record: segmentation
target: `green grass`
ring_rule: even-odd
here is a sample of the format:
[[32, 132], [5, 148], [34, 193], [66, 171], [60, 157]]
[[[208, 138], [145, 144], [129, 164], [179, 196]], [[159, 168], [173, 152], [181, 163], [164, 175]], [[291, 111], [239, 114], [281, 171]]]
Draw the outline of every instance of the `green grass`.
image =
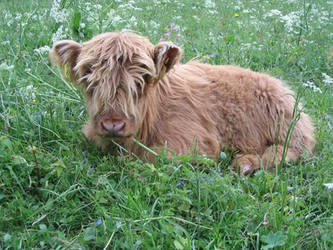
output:
[[[217, 1], [213, 6], [205, 1], [182, 0], [112, 1], [77, 1], [60, 1], [58, 12], [68, 13], [61, 19], [55, 20], [51, 12], [53, 1], [39, 1], [1, 0], [0, 5], [0, 128], [0, 249], [100, 248], [129, 249], [266, 249], [275, 247], [283, 249], [333, 249], [333, 193], [322, 184], [333, 182], [333, 133], [332, 129], [333, 99], [332, 84], [325, 80], [323, 72], [332, 78], [333, 58], [333, 2], [323, 0], [275, 1]], [[286, 166], [276, 173], [270, 174], [265, 171], [258, 171], [250, 178], [239, 175], [230, 165], [232, 154], [226, 150], [221, 154], [221, 161], [217, 163], [200, 156], [191, 157], [183, 156], [171, 161], [162, 154], [153, 165], [125, 155], [104, 155], [93, 145], [86, 141], [79, 129], [87, 117], [81, 95], [49, 65], [47, 52], [38, 53], [35, 49], [51, 45], [57, 31], [63, 29], [61, 39], [87, 40], [99, 33], [112, 30], [131, 29], [143, 34], [156, 44], [163, 37], [172, 21], [178, 26], [181, 37], [174, 30], [169, 38], [184, 48], [183, 63], [192, 58], [215, 64], [233, 64], [268, 73], [287, 82], [295, 91], [302, 89], [302, 101], [306, 110], [313, 118], [318, 142], [314, 156]], [[303, 85], [308, 82], [321, 91]]]

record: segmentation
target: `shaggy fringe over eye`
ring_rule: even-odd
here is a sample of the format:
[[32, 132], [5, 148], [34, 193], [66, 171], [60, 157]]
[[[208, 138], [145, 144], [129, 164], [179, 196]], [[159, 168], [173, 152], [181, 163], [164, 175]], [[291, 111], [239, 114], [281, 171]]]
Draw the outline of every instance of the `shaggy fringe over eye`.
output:
[[91, 98], [93, 104], [98, 106], [97, 110], [112, 110], [123, 113], [128, 118], [133, 117], [137, 117], [137, 106], [140, 94], [142, 94], [146, 86], [144, 76], [155, 76], [156, 72], [155, 66], [152, 57], [154, 47], [146, 38], [137, 36], [126, 32], [110, 33], [103, 34], [83, 44], [82, 52], [79, 57], [75, 69], [80, 83], [86, 86], [86, 93], [90, 93], [87, 98]]

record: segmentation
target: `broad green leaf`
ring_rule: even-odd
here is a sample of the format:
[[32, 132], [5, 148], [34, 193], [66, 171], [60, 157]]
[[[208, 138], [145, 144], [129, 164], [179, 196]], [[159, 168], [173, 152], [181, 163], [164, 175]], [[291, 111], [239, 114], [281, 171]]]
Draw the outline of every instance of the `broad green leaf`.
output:
[[280, 231], [279, 231], [275, 233], [271, 232], [270, 231], [267, 235], [263, 235], [261, 239], [264, 243], [267, 243], [267, 245], [263, 246], [262, 249], [270, 249], [279, 246], [283, 246], [285, 243], [287, 239], [287, 236], [283, 235], [284, 234]]
[[17, 165], [26, 164], [27, 162], [22, 156], [18, 155], [13, 155], [11, 156], [12, 162], [13, 164]]
[[88, 241], [93, 240], [96, 238], [96, 229], [92, 227], [89, 227], [85, 229], [84, 232], [84, 241]]
[[1, 136], [0, 139], [0, 143], [4, 146], [5, 146], [11, 151], [13, 150], [11, 141], [5, 136]]
[[184, 248], [184, 247], [178, 240], [174, 240], [174, 244], [176, 249], [179, 250], [183, 250]]

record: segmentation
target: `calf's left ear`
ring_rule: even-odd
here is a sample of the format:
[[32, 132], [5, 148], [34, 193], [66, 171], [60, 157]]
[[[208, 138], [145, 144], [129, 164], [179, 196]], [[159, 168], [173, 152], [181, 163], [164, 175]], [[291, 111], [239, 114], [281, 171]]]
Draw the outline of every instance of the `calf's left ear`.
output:
[[156, 78], [159, 80], [163, 78], [164, 76], [173, 66], [179, 62], [182, 52], [180, 48], [172, 43], [167, 42], [163, 42], [156, 45], [156, 46], [154, 50], [154, 60], [156, 71]]

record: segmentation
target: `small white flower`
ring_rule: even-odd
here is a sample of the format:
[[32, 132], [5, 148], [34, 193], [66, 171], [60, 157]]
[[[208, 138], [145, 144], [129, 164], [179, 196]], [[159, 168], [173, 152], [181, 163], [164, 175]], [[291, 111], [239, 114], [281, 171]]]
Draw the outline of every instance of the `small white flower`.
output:
[[205, 3], [205, 7], [208, 8], [215, 8], [215, 3], [214, 2], [210, 0], [206, 0]]
[[281, 17], [282, 16], [281, 11], [280, 11], [276, 9], [274, 9], [270, 10], [266, 15], [265, 13], [264, 18], [268, 17], [277, 16]]
[[14, 68], [14, 65], [7, 65], [4, 61], [0, 66], [0, 71], [4, 70], [8, 71]]
[[285, 21], [285, 28], [286, 28], [288, 32], [295, 32], [294, 27], [298, 27], [299, 26], [301, 21], [300, 20], [300, 13], [296, 12], [292, 12], [284, 16], [281, 16], [281, 19], [284, 23]]
[[26, 90], [31, 91], [33, 90], [34, 86], [32, 85], [28, 85], [27, 87], [26, 85]]
[[65, 34], [63, 25], [61, 25], [56, 32], [57, 33], [54, 33], [52, 37], [52, 41], [53, 43], [55, 42], [63, 39], [66, 38], [66, 34]]
[[329, 190], [333, 190], [333, 183], [324, 183], [323, 185], [327, 187]]
[[39, 48], [34, 49], [34, 53], [35, 52], [39, 54], [44, 54], [49, 52], [50, 51], [50, 47], [48, 46], [44, 46]]
[[321, 89], [314, 84], [314, 82], [309, 81], [305, 83], [303, 83], [304, 88], [305, 87], [308, 87], [314, 90], [314, 92], [317, 92], [322, 93]]
[[112, 24], [115, 25], [116, 25], [122, 22], [122, 20], [121, 16], [117, 15], [116, 17], [115, 15], [112, 21]]
[[83, 29], [87, 26], [86, 25], [85, 23], [80, 23], [80, 28]]
[[333, 84], [333, 80], [330, 76], [325, 73], [322, 73], [323, 78], [324, 76], [323, 83], [324, 83], [328, 85], [329, 85]]
[[50, 15], [56, 22], [57, 23], [64, 23], [67, 19], [69, 15], [69, 12], [65, 9], [61, 9], [61, 0], [54, 0], [50, 11]]
[[20, 21], [20, 20], [22, 16], [20, 13], [18, 13], [15, 18], [15, 20]]
[[160, 25], [156, 22], [153, 20], [151, 20], [150, 22], [150, 26], [151, 25], [153, 30], [157, 30], [158, 29]]

